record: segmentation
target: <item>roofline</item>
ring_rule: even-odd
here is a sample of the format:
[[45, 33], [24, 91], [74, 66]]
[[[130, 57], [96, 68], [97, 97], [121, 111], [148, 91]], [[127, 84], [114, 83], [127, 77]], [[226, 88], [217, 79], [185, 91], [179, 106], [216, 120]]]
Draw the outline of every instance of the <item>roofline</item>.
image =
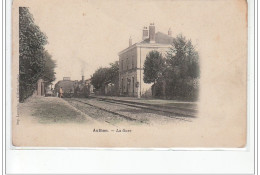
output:
[[135, 44], [119, 52], [118, 55], [120, 55], [136, 47], [139, 48], [159, 48], [157, 47], [163, 48], [172, 47], [172, 46], [171, 44], [167, 44], [153, 43], [135, 43]]
[[[128, 51], [135, 47], [135, 46], [140, 47], [149, 45], [151, 47], [159, 47], [157, 46], [164, 47], [169, 47], [173, 46], [171, 44], [167, 44], [153, 43], [142, 43], [144, 40], [141, 41], [134, 44], [119, 52], [118, 55], [120, 55], [126, 52], [127, 51]], [[157, 32], [156, 33], [156, 34], [160, 33], [164, 35], [166, 35], [171, 38], [173, 39], [175, 37], [170, 36], [159, 31]]]
[[125, 52], [132, 49], [133, 48], [138, 44], [136, 43], [132, 45], [125, 49], [124, 49], [117, 54], [120, 55]]

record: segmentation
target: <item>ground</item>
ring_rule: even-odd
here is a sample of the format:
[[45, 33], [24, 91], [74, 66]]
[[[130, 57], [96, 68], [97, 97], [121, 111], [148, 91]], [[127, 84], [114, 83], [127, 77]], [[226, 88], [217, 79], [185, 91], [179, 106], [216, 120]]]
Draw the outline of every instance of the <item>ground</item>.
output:
[[[133, 104], [100, 100], [90, 98], [88, 99], [63, 99], [55, 97], [32, 97], [24, 103], [20, 103], [18, 107], [18, 117], [13, 117], [13, 146], [49, 146], [53, 147], [57, 146], [74, 147], [189, 147], [218, 146], [225, 147], [234, 145], [238, 147], [243, 146], [243, 139], [241, 142], [241, 137], [244, 133], [240, 130], [236, 128], [227, 128], [226, 125], [221, 124], [221, 120], [206, 120], [199, 117], [187, 116], [183, 114], [173, 113], [165, 113], [161, 111], [155, 111], [152, 106], [143, 106], [139, 104]], [[235, 144], [229, 140], [232, 133], [232, 138]], [[177, 112], [180, 109], [176, 108]]]

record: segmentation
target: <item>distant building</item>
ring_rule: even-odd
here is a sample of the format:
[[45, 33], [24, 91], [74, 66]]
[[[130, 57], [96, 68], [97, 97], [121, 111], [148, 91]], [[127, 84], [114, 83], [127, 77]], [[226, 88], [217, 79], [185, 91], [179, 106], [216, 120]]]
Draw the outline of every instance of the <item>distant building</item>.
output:
[[64, 77], [63, 80], [58, 81], [55, 85], [55, 91], [56, 93], [60, 91], [58, 90], [62, 87], [64, 93], [67, 93], [74, 92], [75, 88], [74, 88], [75, 86], [74, 85], [75, 81], [73, 81], [69, 78], [71, 77]]
[[104, 95], [113, 96], [118, 96], [118, 83], [114, 83], [110, 80], [105, 82], [104, 83]]
[[63, 80], [58, 81], [55, 85], [55, 89], [54, 87], [55, 93], [58, 93], [60, 88], [62, 87], [64, 95], [64, 96], [68, 95], [76, 97], [81, 97], [87, 94], [88, 95], [93, 93], [93, 86], [91, 83], [91, 79], [84, 80], [84, 76], [82, 76], [81, 80], [71, 80], [70, 77], [64, 77]]
[[70, 77], [63, 77], [63, 80], [70, 80]]
[[143, 66], [147, 55], [150, 51], [155, 50], [160, 52], [164, 55], [169, 49], [173, 45], [171, 45], [173, 41], [172, 32], [169, 28], [168, 35], [160, 32], [155, 33], [155, 25], [150, 23], [149, 29], [146, 27], [143, 28], [143, 36], [141, 41], [132, 45], [132, 39], [130, 36], [129, 43], [129, 47], [119, 52], [119, 89], [120, 95], [125, 96], [141, 97], [144, 96], [148, 97], [152, 96], [152, 92], [151, 88], [152, 84], [148, 84], [144, 83], [143, 78]]

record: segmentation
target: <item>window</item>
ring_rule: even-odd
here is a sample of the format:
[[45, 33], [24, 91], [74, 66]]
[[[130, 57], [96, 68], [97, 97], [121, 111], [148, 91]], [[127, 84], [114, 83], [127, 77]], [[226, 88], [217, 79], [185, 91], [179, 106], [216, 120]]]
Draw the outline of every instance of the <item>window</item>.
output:
[[128, 70], [128, 57], [126, 60], [126, 66], [127, 66], [126, 70]]

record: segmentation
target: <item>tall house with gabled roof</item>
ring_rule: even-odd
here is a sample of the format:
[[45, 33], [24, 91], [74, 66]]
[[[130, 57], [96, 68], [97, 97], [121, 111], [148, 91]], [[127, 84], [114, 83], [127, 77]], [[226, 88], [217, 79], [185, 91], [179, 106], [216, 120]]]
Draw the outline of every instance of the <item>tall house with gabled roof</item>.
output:
[[119, 94], [123, 96], [142, 97], [148, 97], [152, 96], [151, 84], [144, 83], [143, 78], [143, 66], [147, 55], [150, 51], [155, 50], [161, 52], [164, 56], [171, 46], [173, 41], [172, 32], [170, 28], [167, 34], [159, 32], [155, 32], [155, 25], [151, 22], [149, 29], [146, 27], [143, 28], [143, 34], [142, 41], [138, 42], [139, 43], [132, 44], [132, 38], [129, 39], [129, 47], [119, 52], [119, 88]]

